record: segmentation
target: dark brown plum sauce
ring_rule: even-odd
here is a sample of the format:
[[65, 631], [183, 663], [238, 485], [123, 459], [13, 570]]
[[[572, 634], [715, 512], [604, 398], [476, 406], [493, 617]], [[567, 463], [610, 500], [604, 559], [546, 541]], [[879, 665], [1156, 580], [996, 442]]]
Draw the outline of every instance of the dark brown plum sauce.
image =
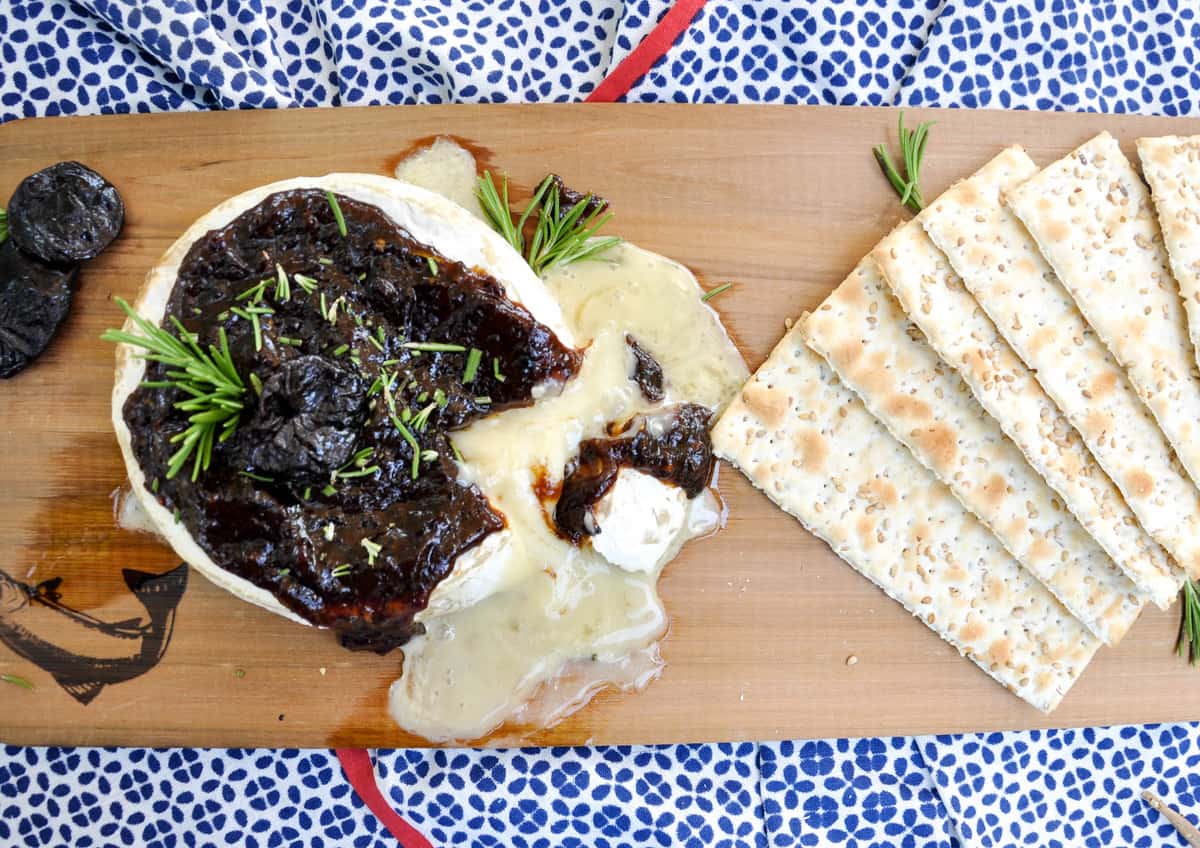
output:
[[[192, 482], [190, 460], [172, 480], [165, 479], [174, 436], [188, 427], [187, 414], [174, 408], [179, 390], [142, 386], [128, 398], [123, 412], [146, 483], [217, 565], [265, 589], [309, 622], [334, 628], [345, 647], [387, 652], [421, 630], [412, 620], [459, 556], [505, 524], [478, 488], [458, 481], [451, 432], [491, 412], [531, 403], [533, 386], [548, 380], [566, 381], [578, 370], [582, 354], [563, 345], [552, 331], [505, 297], [501, 283], [418, 242], [374, 206], [336, 195], [347, 231], [343, 235], [324, 191], [305, 189], [278, 193], [194, 243], [183, 261], [167, 309], [206, 347], [226, 331], [234, 365], [247, 387], [240, 424], [226, 442], [214, 445], [211, 466]], [[163, 380], [166, 367], [148, 362], [146, 381]], [[277, 263], [289, 279], [290, 297], [277, 290]], [[465, 350], [423, 351], [406, 345], [431, 343]]]
[[636, 470], [683, 489], [690, 499], [699, 495], [712, 481], [714, 460], [709, 432], [711, 410], [698, 404], [682, 404], [649, 417], [632, 419], [614, 436], [581, 441], [578, 456], [567, 469], [555, 511], [555, 524], [562, 535], [576, 543], [603, 530], [597, 523], [593, 512], [595, 504], [610, 491], [622, 467]]

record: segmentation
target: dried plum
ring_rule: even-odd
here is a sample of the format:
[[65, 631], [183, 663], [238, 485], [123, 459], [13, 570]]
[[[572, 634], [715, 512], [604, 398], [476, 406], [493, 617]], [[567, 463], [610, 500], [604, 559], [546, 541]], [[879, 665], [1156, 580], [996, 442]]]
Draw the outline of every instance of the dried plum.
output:
[[251, 438], [245, 440], [245, 460], [248, 465], [266, 474], [293, 480], [317, 480], [351, 460], [365, 413], [366, 386], [358, 374], [320, 356], [310, 355], [289, 360], [264, 381], [257, 411], [250, 425]]
[[120, 232], [124, 219], [124, 205], [116, 188], [96, 172], [77, 162], [61, 162], [28, 176], [18, 187], [8, 205], [8, 221], [11, 239], [26, 253], [52, 265], [69, 266], [96, 256], [110, 244]]
[[68, 313], [72, 297], [72, 286], [77, 274], [76, 266], [66, 270], [49, 267], [23, 253], [10, 238], [0, 245], [0, 378], [9, 378], [21, 371], [47, 347]]

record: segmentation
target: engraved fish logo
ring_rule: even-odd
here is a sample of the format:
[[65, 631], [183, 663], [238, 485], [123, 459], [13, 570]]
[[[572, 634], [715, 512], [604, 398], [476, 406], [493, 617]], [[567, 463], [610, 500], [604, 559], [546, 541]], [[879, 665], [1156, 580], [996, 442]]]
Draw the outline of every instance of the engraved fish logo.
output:
[[[122, 569], [123, 580], [145, 608], [147, 616], [116, 622], [106, 622], [63, 604], [58, 590], [63, 578], [56, 577], [31, 587], [0, 570], [0, 642], [49, 673], [64, 690], [82, 704], [88, 705], [106, 686], [135, 678], [152, 669], [163, 657], [172, 635], [176, 609], [186, 587], [188, 570], [185, 563], [158, 575], [131, 569]], [[99, 633], [112, 642], [112, 656], [90, 656], [60, 647], [49, 639], [61, 641], [64, 626], [81, 630], [80, 636]]]

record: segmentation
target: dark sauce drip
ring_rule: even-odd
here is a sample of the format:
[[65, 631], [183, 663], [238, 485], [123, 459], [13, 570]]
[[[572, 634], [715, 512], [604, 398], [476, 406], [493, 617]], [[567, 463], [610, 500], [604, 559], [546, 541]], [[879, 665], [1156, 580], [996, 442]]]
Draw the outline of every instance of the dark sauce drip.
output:
[[651, 402], [660, 402], [665, 396], [663, 385], [664, 377], [662, 367], [653, 356], [641, 346], [633, 336], [626, 334], [624, 339], [635, 357], [635, 366], [631, 378], [638, 385], [642, 395]]
[[[555, 514], [555, 524], [561, 533], [575, 543], [603, 531], [596, 523], [593, 511], [594, 505], [611, 489], [621, 468], [629, 468], [649, 474], [665, 482], [679, 486], [691, 499], [701, 493], [712, 478], [714, 460], [709, 433], [710, 409], [696, 404], [684, 404], [657, 415], [653, 425], [645, 419], [634, 419], [613, 437], [586, 440], [581, 443], [578, 458], [567, 468]], [[666, 421], [661, 420], [663, 415], [670, 415]]]
[[[192, 483], [189, 464], [172, 480], [165, 479], [172, 437], [188, 426], [174, 389], [138, 388], [123, 408], [138, 460], [157, 496], [219, 566], [262, 587], [308, 621], [336, 629], [345, 647], [387, 652], [420, 631], [412, 620], [459, 556], [505, 524], [478, 489], [458, 482], [450, 432], [496, 410], [529, 404], [536, 384], [570, 379], [582, 359], [524, 309], [506, 299], [500, 282], [418, 243], [377, 208], [338, 195], [348, 234], [343, 237], [323, 191], [301, 190], [276, 194], [194, 244], [182, 263], [167, 309], [207, 345], [225, 328], [236, 369], [249, 387], [252, 372], [262, 384], [261, 396], [248, 389], [241, 424], [227, 442], [214, 446], [211, 467]], [[268, 279], [260, 305], [275, 311], [260, 316], [262, 347], [256, 352], [252, 323], [230, 312], [254, 301], [236, 296]], [[403, 346], [404, 341], [455, 344], [483, 351], [472, 381], [464, 383], [468, 352], [419, 352]], [[379, 386], [385, 373], [394, 376], [390, 391], [398, 414], [420, 446], [419, 475], [412, 479], [413, 450], [397, 428]], [[363, 465], [378, 472], [330, 481], [331, 475], [366, 448], [374, 449]], [[276, 262], [290, 275], [291, 299], [275, 297]], [[295, 278], [296, 273], [317, 280], [317, 290], [307, 294]], [[165, 368], [149, 362], [145, 379], [161, 380]], [[422, 410], [428, 410], [425, 429], [418, 426]]]

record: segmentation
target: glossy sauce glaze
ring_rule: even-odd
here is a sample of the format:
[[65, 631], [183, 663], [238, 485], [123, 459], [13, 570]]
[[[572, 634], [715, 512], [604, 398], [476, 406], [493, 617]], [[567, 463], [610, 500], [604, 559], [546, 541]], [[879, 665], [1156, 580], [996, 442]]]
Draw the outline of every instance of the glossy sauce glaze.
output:
[[[145, 385], [130, 396], [123, 410], [147, 484], [218, 565], [273, 593], [283, 604], [314, 624], [334, 627], [346, 647], [387, 651], [421, 630], [413, 620], [458, 558], [506, 525], [479, 490], [460, 481], [450, 432], [495, 412], [529, 404], [538, 384], [566, 382], [579, 368], [580, 354], [566, 347], [522, 307], [506, 299], [501, 283], [417, 243], [375, 207], [339, 195], [335, 200], [347, 230], [342, 234], [332, 205], [321, 190], [298, 190], [276, 194], [195, 243], [183, 261], [167, 310], [206, 346], [226, 332], [235, 367], [247, 386], [241, 422], [229, 440], [214, 447], [211, 467], [192, 482], [189, 465], [171, 480], [165, 478], [174, 435], [188, 426], [175, 389]], [[145, 380], [162, 381], [165, 367], [151, 361]], [[428, 343], [451, 346], [451, 350], [418, 349]], [[278, 283], [280, 268], [288, 281], [286, 291]]]

